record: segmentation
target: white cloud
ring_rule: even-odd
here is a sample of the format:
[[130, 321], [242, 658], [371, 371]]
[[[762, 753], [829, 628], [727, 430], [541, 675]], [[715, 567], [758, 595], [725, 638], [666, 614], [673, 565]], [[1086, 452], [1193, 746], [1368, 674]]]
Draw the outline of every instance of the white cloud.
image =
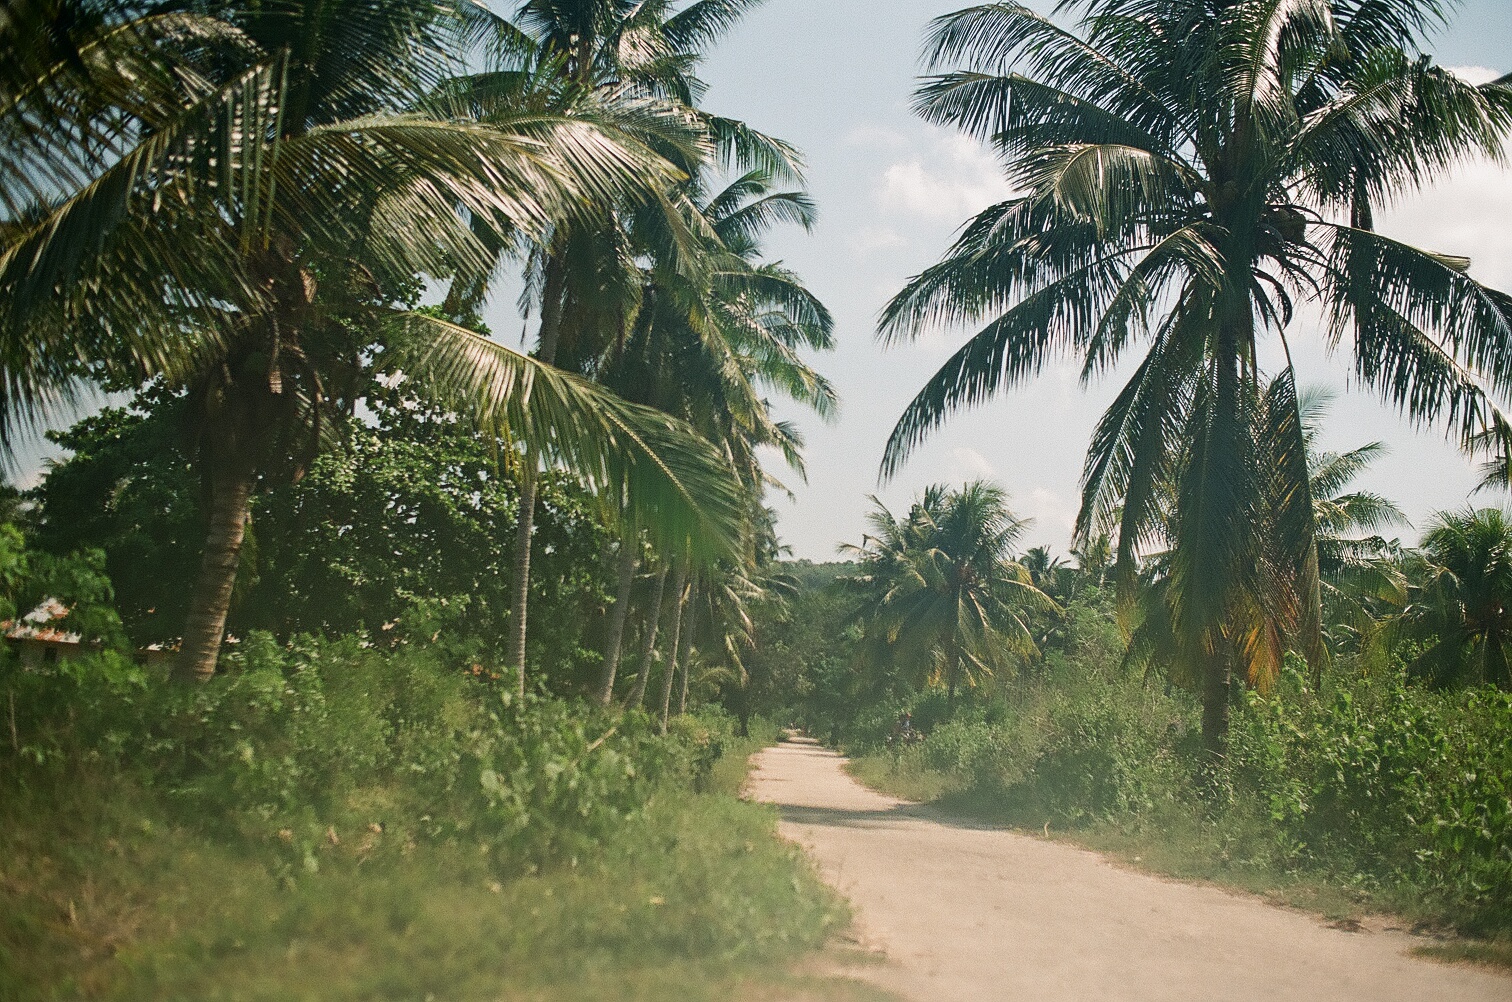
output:
[[1011, 190], [1003, 178], [1001, 167], [989, 151], [969, 137], [932, 128], [926, 135], [925, 149], [910, 158], [894, 162], [885, 169], [877, 189], [877, 198], [884, 209], [894, 213], [944, 222], [957, 223], [1008, 196]]
[[958, 445], [950, 450], [949, 481], [954, 482], [963, 482], [979, 479], [992, 479], [996, 477], [996, 470], [982, 454], [973, 448]]
[[1424, 190], [1404, 196], [1398, 204], [1380, 213], [1379, 227], [1384, 233], [1414, 245], [1439, 252], [1472, 257], [1471, 275], [1481, 282], [1503, 290], [1512, 289], [1512, 211], [1512, 170], [1489, 161], [1478, 161], [1465, 166]]
[[1482, 66], [1452, 66], [1446, 68], [1451, 72], [1474, 85], [1478, 85], [1490, 82], [1503, 75], [1501, 71]]

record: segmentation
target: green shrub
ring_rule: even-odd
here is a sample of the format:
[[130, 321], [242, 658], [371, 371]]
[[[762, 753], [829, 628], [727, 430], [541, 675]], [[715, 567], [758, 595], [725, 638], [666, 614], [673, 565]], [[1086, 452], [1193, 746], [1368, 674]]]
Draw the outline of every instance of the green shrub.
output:
[[1178, 700], [1155, 693], [1135, 681], [1116, 685], [1091, 685], [1081, 691], [1069, 691], [1049, 701], [1035, 748], [1036, 755], [1019, 785], [1027, 802], [1064, 823], [1076, 823], [1084, 819], [1148, 811], [1171, 796], [1182, 780], [1183, 768], [1177, 749], [1185, 729], [1184, 708]]
[[375, 649], [355, 637], [278, 644], [265, 634], [244, 637], [208, 684], [177, 685], [108, 651], [35, 670], [0, 661], [0, 706], [8, 732], [13, 701], [16, 741], [0, 740], [0, 878], [9, 906], [0, 918], [0, 998], [396, 998], [599, 997], [619, 989], [639, 997], [721, 998], [720, 981], [764, 970], [818, 944], [843, 911], [790, 847], [776, 838], [771, 810], [695, 790], [734, 790], [744, 773], [744, 758], [776, 729], [755, 717], [747, 739], [723, 710], [707, 709], [676, 718], [665, 737], [649, 716], [505, 692], [487, 674], [432, 648]]
[[146, 789], [157, 790], [184, 820], [203, 828], [233, 828], [286, 846], [292, 873], [329, 829], [394, 824], [421, 840], [463, 839], [486, 843], [502, 868], [531, 866], [584, 851], [640, 808], [659, 784], [702, 785], [735, 731], [728, 716], [709, 714], [681, 718], [665, 738], [644, 713], [618, 714], [585, 704], [531, 697], [521, 700], [494, 684], [485, 673], [445, 663], [435, 649], [404, 646], [380, 652], [354, 636], [330, 641], [305, 637], [283, 646], [266, 634], [252, 633], [225, 660], [225, 670], [204, 685], [173, 685], [108, 651], [35, 672], [12, 665], [0, 680], [21, 711], [16, 725], [32, 767], [62, 771], [78, 760], [106, 761]]
[[1512, 929], [1512, 694], [1488, 688], [1440, 693], [1406, 685], [1400, 675], [1358, 680], [1319, 700], [1308, 691], [1303, 675], [1293, 668], [1281, 690], [1267, 699], [1252, 694], [1235, 718], [1229, 758], [1230, 797], [1253, 799], [1267, 807], [1277, 840], [1293, 858], [1361, 884], [1408, 884], [1472, 929]]

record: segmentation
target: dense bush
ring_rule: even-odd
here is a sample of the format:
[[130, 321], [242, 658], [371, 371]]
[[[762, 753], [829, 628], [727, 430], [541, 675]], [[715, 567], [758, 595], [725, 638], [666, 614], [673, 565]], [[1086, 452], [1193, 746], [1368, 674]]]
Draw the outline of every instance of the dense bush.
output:
[[225, 659], [226, 670], [204, 686], [172, 685], [108, 650], [35, 671], [11, 664], [0, 681], [14, 709], [17, 755], [7, 770], [12, 782], [44, 782], [81, 766], [115, 769], [131, 784], [160, 793], [180, 817], [200, 826], [229, 826], [249, 836], [268, 838], [297, 864], [308, 863], [314, 845], [334, 831], [377, 827], [399, 836], [386, 841], [462, 839], [488, 847], [501, 868], [516, 868], [578, 851], [604, 836], [643, 805], [661, 782], [691, 785], [706, 776], [734, 730], [728, 716], [688, 717], [664, 739], [644, 714], [614, 715], [579, 704], [531, 697], [522, 702], [483, 673], [449, 664], [439, 649], [406, 647], [380, 652], [354, 637], [331, 640], [304, 638], [283, 646], [267, 634], [253, 633]]
[[760, 738], [737, 738], [735, 718], [713, 709], [677, 717], [664, 738], [650, 718], [556, 700], [520, 700], [438, 648], [374, 649], [353, 638], [280, 643], [255, 633], [236, 646], [222, 673], [203, 686], [174, 685], [111, 650], [36, 669], [0, 661], [0, 898], [0, 999], [420, 999], [725, 997], [727, 984], [781, 970], [794, 955], [820, 943], [844, 912], [790, 846], [776, 838], [770, 810], [694, 790], [734, 791], [744, 773], [744, 756], [776, 733], [763, 719], [751, 722]]
[[1280, 846], [1293, 858], [1372, 885], [1395, 881], [1412, 885], [1470, 929], [1512, 929], [1512, 694], [1487, 687], [1453, 692], [1437, 692], [1405, 684], [1400, 675], [1358, 680], [1317, 699], [1309, 692], [1303, 674], [1291, 670], [1282, 691], [1267, 699], [1252, 695], [1235, 721], [1224, 794], [1264, 806]]
[[[423, 639], [439, 635], [453, 646], [497, 656], [510, 609], [517, 488], [495, 452], [466, 425], [375, 385], [365, 422], [342, 425], [345, 448], [321, 454], [298, 484], [268, 483], [256, 498], [228, 624], [235, 635], [264, 629], [286, 639], [302, 632], [332, 636], [363, 632], [373, 637]], [[47, 470], [22, 517], [33, 534], [33, 561], [93, 547], [103, 555], [127, 634], [138, 646], [179, 637], [204, 538], [199, 479], [189, 464], [181, 399], [155, 387], [124, 408], [107, 409], [50, 438], [71, 454]], [[557, 692], [584, 692], [598, 665], [594, 634], [612, 592], [612, 579], [602, 560], [610, 539], [589, 493], [565, 476], [550, 476], [540, 483], [531, 604], [558, 612], [531, 623], [530, 661], [554, 666], [547, 679]]]

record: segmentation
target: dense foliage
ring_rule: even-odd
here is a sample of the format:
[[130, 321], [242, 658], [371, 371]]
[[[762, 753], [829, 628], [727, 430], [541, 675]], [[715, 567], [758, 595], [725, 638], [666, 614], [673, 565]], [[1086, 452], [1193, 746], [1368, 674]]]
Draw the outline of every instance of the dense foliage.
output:
[[1318, 309], [1328, 345], [1347, 352], [1356, 379], [1415, 422], [1439, 426], [1464, 448], [1508, 452], [1512, 431], [1504, 409], [1512, 376], [1512, 296], [1475, 281], [1468, 260], [1376, 233], [1374, 209], [1477, 156], [1500, 158], [1512, 129], [1512, 77], [1475, 87], [1434, 62], [1423, 46], [1450, 9], [1433, 1], [1247, 3], [1224, 0], [1087, 0], [1060, 6], [1065, 22], [1017, 3], [985, 3], [942, 15], [931, 24], [915, 106], [922, 116], [991, 144], [1016, 194], [969, 219], [943, 260], [909, 281], [882, 312], [883, 338], [910, 338], [929, 328], [969, 323], [979, 330], [929, 379], [898, 420], [882, 462], [887, 474], [952, 413], [1022, 384], [1069, 354], [1089, 380], [1135, 361], [1088, 443], [1076, 532], [1080, 542], [1116, 530], [1116, 580], [1131, 601], [1141, 558], [1154, 547], [1167, 549], [1161, 603], [1178, 656], [1203, 678], [1204, 733], [1211, 754], [1222, 755], [1232, 673], [1266, 685], [1290, 648], [1318, 664], [1325, 656], [1319, 611], [1320, 549], [1302, 409], [1288, 338], [1299, 337], [1298, 306]]
[[[1189, 697], [1150, 687], [1138, 679], [1090, 675], [1079, 669], [1036, 682], [937, 727], [924, 744], [877, 768], [937, 775], [935, 792], [955, 792], [997, 817], [1030, 827], [1121, 828], [1199, 832], [1198, 852], [1221, 856], [1226, 869], [1310, 873], [1340, 886], [1371, 892], [1384, 903], [1480, 933], [1503, 933], [1512, 926], [1512, 814], [1508, 793], [1512, 786], [1512, 699], [1504, 692], [1480, 689], [1444, 694], [1408, 686], [1399, 678], [1360, 679], [1320, 700], [1308, 691], [1304, 674], [1292, 669], [1272, 697], [1254, 695], [1234, 713], [1231, 749], [1220, 767], [1207, 767], [1200, 754], [1197, 708]], [[881, 750], [876, 738], [857, 741], [857, 750]]]
[[834, 901], [773, 837], [769, 815], [729, 798], [753, 744], [736, 739], [734, 720], [714, 710], [680, 718], [665, 737], [650, 717], [531, 697], [523, 702], [440, 647], [409, 645], [382, 652], [352, 638], [281, 644], [257, 632], [236, 645], [227, 670], [204, 686], [177, 686], [110, 649], [30, 670], [7, 661], [0, 674], [10, 713], [0, 751], [6, 915], [0, 921], [0, 990], [7, 998], [286, 997], [318, 985], [321, 998], [423, 997], [492, 998], [504, 989], [577, 996], [595, 984], [616, 991], [632, 981], [700, 985], [816, 944], [839, 916]]
[[[778, 599], [765, 569], [777, 547], [758, 448], [771, 445], [801, 471], [801, 436], [772, 413], [773, 392], [831, 414], [836, 394], [804, 355], [831, 347], [831, 316], [794, 273], [763, 256], [772, 225], [813, 223], [798, 153], [782, 141], [702, 109], [701, 57], [752, 5], [745, 1], [480, 3], [17, 0], [0, 13], [0, 452], [12, 459], [17, 428], [55, 421], [96, 389], [119, 401], [50, 436], [67, 453], [25, 497], [0, 498], [0, 613], [16, 636], [0, 655], [7, 741], [0, 749], [8, 839], [0, 882], [24, 907], [0, 926], [0, 995], [288, 998], [306, 939], [333, 957], [320, 997], [427, 997], [526, 990], [531, 977], [501, 969], [553, 941], [535, 975], [595, 982], [580, 961], [609, 955], [671, 985], [702, 984], [703, 963], [815, 944], [836, 912], [756, 811], [728, 802], [752, 734], [775, 735], [747, 711], [738, 723], [709, 704], [748, 683], [749, 608]], [[468, 963], [437, 947], [448, 892], [531, 898], [524, 877], [574, 871], [591, 858], [606, 892], [538, 923], [473, 900]], [[67, 894], [69, 924], [93, 870], [113, 874], [96, 912], [151, 915], [116, 941], [57, 929], [48, 895]], [[519, 280], [534, 353], [492, 339], [478, 315], [505, 275]], [[181, 933], [185, 901], [137, 907], [153, 874], [182, 898], [229, 885], [202, 929]], [[183, 855], [117, 831], [125, 818]], [[126, 842], [143, 875], [104, 859]], [[272, 953], [286, 957], [289, 979], [260, 973]], [[363, 951], [395, 958], [360, 977]], [[727, 795], [713, 806], [693, 795], [714, 783]], [[647, 921], [675, 897], [676, 919]]]
[[[405, 398], [375, 400], [370, 422], [348, 427], [344, 448], [320, 456], [300, 483], [272, 488], [256, 500], [228, 622], [234, 633], [265, 629], [286, 637], [302, 632], [332, 636], [360, 632], [380, 644], [444, 632], [449, 641], [473, 643], [475, 656], [497, 660], [509, 607], [509, 564], [517, 489], [509, 470], [467, 426]], [[34, 495], [38, 504], [29, 515], [41, 547], [58, 555], [89, 547], [102, 550], [128, 632], [138, 646], [176, 638], [199, 549], [200, 493], [175, 427], [175, 398], [162, 403], [148, 397], [128, 409], [108, 409], [53, 437], [72, 454], [49, 471]], [[547, 678], [569, 688], [582, 682], [597, 662], [591, 631], [606, 602], [607, 571], [599, 566], [608, 536], [589, 496], [569, 478], [545, 484], [536, 535], [541, 552], [535, 586], [542, 599], [571, 614], [544, 619], [532, 648], [542, 662], [561, 666]]]
[[314, 854], [329, 830], [361, 832], [377, 824], [392, 848], [410, 841], [462, 841], [485, 848], [504, 874], [593, 845], [645, 804], [650, 792], [663, 782], [691, 783], [706, 776], [731, 725], [716, 716], [661, 739], [647, 717], [589, 713], [554, 700], [519, 699], [449, 658], [445, 648], [408, 646], [382, 652], [353, 638], [329, 642], [305, 637], [288, 646], [255, 632], [236, 645], [229, 670], [205, 687], [164, 686], [159, 677], [109, 650], [62, 662], [48, 670], [6, 670], [3, 686], [15, 705], [9, 781], [33, 783], [86, 761], [161, 799], [188, 821], [231, 828], [266, 847], [292, 873], [316, 865]]
[[[588, 996], [633, 961], [643, 997], [722, 996], [732, 964], [818, 944], [839, 912], [760, 811], [731, 799], [748, 751], [793, 722], [855, 752], [868, 779], [1040, 829], [1173, 833], [1222, 869], [1310, 876], [1475, 933], [1512, 932], [1512, 515], [1495, 507], [1439, 515], [1416, 550], [1375, 535], [1401, 521], [1389, 499], [1346, 489], [1380, 445], [1325, 454], [1284, 342], [1298, 304], [1313, 301], [1365, 385], [1511, 469], [1512, 298], [1474, 282], [1465, 261], [1377, 235], [1372, 208], [1472, 155], [1499, 155], [1512, 125], [1509, 78], [1471, 87], [1419, 51], [1443, 9], [1432, 0], [1252, 4], [1213, 0], [1087, 0], [1069, 27], [1012, 3], [982, 4], [934, 23], [918, 109], [995, 146], [1020, 194], [970, 220], [945, 260], [911, 281], [882, 313], [885, 337], [910, 337], [937, 323], [985, 322], [909, 405], [882, 460], [887, 475], [947, 416], [1074, 354], [1091, 377], [1147, 349], [1090, 443], [1072, 564], [1018, 545], [1026, 526], [993, 483], [930, 486], [901, 517], [879, 505], [850, 565], [783, 564], [762, 449], [803, 473], [802, 440], [767, 395], [831, 416], [838, 398], [806, 354], [833, 348], [833, 317], [761, 244], [773, 224], [815, 221], [795, 149], [701, 105], [700, 59], [751, 0], [523, 0], [503, 14], [470, 2], [17, 0], [0, 21], [0, 455], [12, 456], [13, 432], [95, 387], [129, 398], [50, 436], [68, 452], [28, 494], [0, 494], [0, 697], [0, 892], [0, 993], [8, 997], [289, 997], [291, 983], [329, 998], [548, 996], [559, 981]], [[503, 275], [519, 279], [531, 355], [492, 340], [477, 314]]]

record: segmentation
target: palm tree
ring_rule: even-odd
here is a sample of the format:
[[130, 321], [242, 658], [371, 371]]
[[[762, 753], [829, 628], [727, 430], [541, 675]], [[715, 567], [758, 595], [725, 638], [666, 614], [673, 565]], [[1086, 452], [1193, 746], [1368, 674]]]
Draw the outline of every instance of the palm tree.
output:
[[1036, 586], [1048, 593], [1057, 589], [1059, 585], [1060, 572], [1069, 568], [1064, 560], [1053, 555], [1047, 546], [1035, 546], [1026, 551], [1020, 561], [1029, 573]]
[[[218, 3], [192, 20], [192, 34], [162, 8], [131, 21], [105, 21], [89, 65], [160, 65], [160, 75], [192, 83], [141, 112], [136, 92], [110, 75], [70, 101], [69, 52], [16, 84], [7, 107], [6, 168], [63, 157], [57, 189], [23, 190], [7, 204], [0, 265], [9, 405], [24, 417], [69, 388], [80, 373], [166, 379], [199, 405], [199, 450], [210, 515], [204, 562], [184, 634], [183, 669], [201, 679], [214, 670], [252, 492], [260, 478], [298, 474], [321, 442], [330, 409], [350, 409], [366, 375], [403, 371], [438, 401], [470, 415], [484, 431], [574, 469], [635, 509], [665, 519], [672, 531], [728, 547], [738, 503], [721, 459], [680, 424], [495, 344], [451, 322], [404, 308], [416, 275], [474, 275], [494, 264], [478, 225], [497, 233], [538, 233], [603, 201], [670, 184], [673, 168], [651, 150], [593, 126], [592, 119], [524, 112], [479, 123], [460, 105], [448, 116], [432, 97], [427, 116], [406, 110], [429, 92], [479, 13], [413, 0], [366, 5]], [[83, 108], [81, 122], [45, 116], [52, 104]]]
[[[698, 0], [680, 10], [669, 0], [632, 3], [605, 0], [525, 0], [494, 33], [505, 76], [539, 81], [549, 103], [593, 93], [619, 108], [618, 127], [668, 158], [690, 177], [714, 155], [783, 170], [796, 166], [792, 150], [737, 123], [697, 109], [703, 86], [692, 73], [707, 46], [736, 23], [753, 0]], [[524, 302], [539, 311], [536, 357], [554, 363], [561, 353], [567, 366], [597, 357], [605, 343], [619, 339], [638, 307], [635, 256], [652, 249], [668, 256], [685, 272], [697, 273], [703, 265], [696, 233], [685, 226], [696, 218], [670, 184], [651, 199], [630, 199], [580, 226], [567, 219], [534, 240]], [[535, 479], [529, 472], [522, 482], [521, 516], [517, 526], [515, 588], [509, 648], [524, 687], [530, 548], [535, 506]], [[487, 86], [498, 74], [492, 72], [480, 79]], [[480, 78], [471, 78], [467, 88], [475, 92]]]
[[[780, 618], [789, 599], [797, 595], [797, 581], [778, 567], [776, 561], [786, 550], [777, 537], [775, 511], [763, 506], [752, 520], [753, 545], [741, 562], [726, 561], [705, 570], [693, 597], [690, 647], [704, 669], [702, 682], [740, 690], [743, 697], [750, 680], [744, 655], [756, 646], [754, 611], [759, 607]], [[678, 713], [686, 709], [692, 670], [692, 658], [682, 661], [682, 681]]]
[[1419, 652], [1409, 663], [1409, 670], [1436, 685], [1487, 683], [1512, 688], [1512, 555], [1512, 515], [1498, 508], [1439, 513], [1430, 522], [1421, 544], [1423, 564], [1396, 626], [1398, 634], [1421, 644]]
[[651, 669], [655, 659], [656, 644], [663, 614], [665, 586], [670, 568], [664, 562], [653, 578], [654, 582], [650, 598], [645, 607], [646, 613], [641, 642], [638, 673], [626, 701], [628, 709], [638, 709], [642, 706]]
[[[800, 350], [831, 350], [833, 322], [827, 310], [789, 270], [761, 260], [761, 238], [774, 223], [790, 222], [810, 228], [814, 207], [802, 192], [774, 191], [773, 179], [763, 171], [748, 171], [710, 197], [695, 193], [689, 200], [701, 217], [698, 226], [709, 233], [705, 255], [711, 267], [692, 277], [655, 262], [644, 269], [637, 308], [624, 338], [606, 345], [597, 357], [579, 361], [587, 371], [627, 398], [681, 417], [723, 450], [746, 489], [750, 529], [743, 562], [752, 566], [766, 513], [760, 502], [767, 485], [782, 486], [763, 470], [757, 450], [764, 445], [779, 449], [792, 469], [802, 476], [801, 440], [791, 427], [774, 419], [766, 393], [774, 390], [828, 418], [836, 411], [836, 395], [831, 385], [800, 356]], [[613, 682], [608, 673], [619, 661], [612, 646], [599, 693], [607, 701]], [[717, 580], [730, 570], [728, 559], [706, 567]], [[689, 181], [696, 193], [701, 175]]]
[[682, 560], [677, 569], [672, 594], [669, 598], [669, 611], [670, 619], [668, 659], [665, 665], [659, 702], [659, 715], [661, 731], [665, 734], [669, 717], [671, 695], [679, 662], [689, 635], [683, 632], [689, 606], [690, 590], [696, 583], [696, 579], [691, 582], [688, 563]]
[[629, 611], [636, 571], [641, 559], [639, 534], [627, 534], [619, 543], [616, 562], [616, 576], [617, 584], [614, 604], [611, 610], [604, 665], [595, 698], [601, 705], [607, 705], [612, 701], [614, 685], [618, 672], [623, 646], [623, 639]]
[[[1315, 682], [1321, 680], [1328, 649], [1304, 647], [1313, 638], [1355, 642], [1372, 632], [1380, 615], [1405, 601], [1405, 587], [1394, 545], [1377, 535], [1382, 528], [1408, 523], [1393, 502], [1375, 493], [1345, 489], [1385, 448], [1379, 441], [1340, 453], [1319, 450], [1316, 443], [1332, 392], [1316, 389], [1298, 395], [1293, 405], [1289, 380], [1280, 376], [1267, 387], [1268, 413], [1258, 424], [1264, 435], [1249, 451], [1263, 467], [1257, 481], [1264, 490], [1252, 509], [1262, 547], [1251, 591], [1271, 605], [1253, 614], [1253, 620], [1273, 624], [1276, 632], [1246, 636], [1248, 683], [1266, 692], [1274, 682], [1286, 649], [1304, 648], [1313, 666]], [[1176, 603], [1170, 571], [1181, 510], [1173, 489], [1167, 484], [1160, 492], [1165, 547], [1145, 557], [1137, 599], [1125, 606], [1134, 624], [1124, 664], [1135, 668], [1163, 664], [1174, 680], [1201, 687], [1207, 652], [1190, 646], [1176, 627]], [[1289, 496], [1290, 416], [1294, 410], [1301, 417], [1311, 518], [1298, 519]], [[1296, 576], [1297, 555], [1310, 537], [1316, 552], [1316, 570], [1309, 579]], [[1315, 580], [1322, 594], [1310, 602], [1301, 590], [1308, 580]], [[1304, 619], [1313, 608], [1321, 608], [1321, 626], [1316, 630]]]
[[887, 660], [914, 672], [914, 681], [944, 684], [953, 707], [959, 684], [974, 685], [1008, 663], [1010, 657], [1030, 658], [1039, 653], [1023, 615], [1058, 608], [1035, 584], [1027, 568], [1010, 557], [1011, 548], [1029, 524], [1008, 510], [1006, 494], [998, 487], [979, 480], [952, 492], [940, 484], [927, 489], [903, 521], [896, 518], [878, 501], [870, 520], [878, 535], [866, 537], [859, 546], [847, 544], [840, 549], [858, 558], [863, 569], [850, 583], [868, 596], [862, 611], [872, 650], [884, 652]]
[[[931, 67], [963, 66], [926, 79], [916, 98], [921, 115], [992, 142], [1021, 196], [991, 207], [969, 222], [945, 259], [911, 281], [883, 312], [881, 333], [894, 340], [936, 323], [989, 321], [932, 377], [900, 418], [883, 459], [887, 474], [949, 413], [1019, 383], [1064, 353], [1082, 358], [1084, 379], [1106, 372], [1141, 340], [1145, 354], [1095, 431], [1084, 472], [1078, 535], [1117, 528], [1117, 583], [1131, 593], [1141, 549], [1173, 530], [1169, 569], [1174, 626], [1204, 658], [1204, 736], [1215, 754], [1224, 746], [1231, 673], [1258, 674], [1275, 649], [1257, 641], [1315, 621], [1316, 567], [1302, 430], [1293, 393], [1266, 397], [1261, 356], [1271, 351], [1290, 386], [1288, 328], [1299, 301], [1322, 307], [1330, 347], [1348, 346], [1359, 378], [1416, 421], [1438, 423], [1468, 447], [1486, 432], [1504, 442], [1512, 432], [1496, 401], [1512, 387], [1512, 299], [1469, 278], [1466, 260], [1423, 251], [1372, 231], [1373, 206], [1427, 181], [1470, 155], [1499, 153], [1512, 119], [1512, 88], [1505, 79], [1476, 89], [1419, 56], [1419, 38], [1444, 17], [1432, 0], [1381, 0], [1373, 3], [1200, 0], [1086, 0], [1074, 31], [1013, 2], [976, 6], [935, 20], [927, 48]], [[1260, 536], [1256, 506], [1267, 493], [1287, 499], [1292, 548], [1282, 555]], [[1275, 471], [1251, 450], [1284, 431], [1285, 490], [1258, 481]], [[1280, 558], [1295, 596], [1272, 603], [1253, 568]], [[1166, 521], [1159, 493], [1169, 488], [1182, 517]]]
[[1304, 393], [1298, 402], [1303, 416], [1308, 458], [1309, 492], [1313, 500], [1325, 637], [1336, 652], [1347, 646], [1357, 650], [1374, 630], [1386, 609], [1399, 609], [1406, 600], [1406, 579], [1401, 572], [1400, 545], [1381, 536], [1383, 529], [1410, 524], [1402, 511], [1386, 497], [1369, 491], [1347, 491], [1348, 485], [1387, 450], [1383, 443], [1374, 442], [1340, 453], [1317, 450], [1315, 440], [1333, 394], [1322, 389]]

